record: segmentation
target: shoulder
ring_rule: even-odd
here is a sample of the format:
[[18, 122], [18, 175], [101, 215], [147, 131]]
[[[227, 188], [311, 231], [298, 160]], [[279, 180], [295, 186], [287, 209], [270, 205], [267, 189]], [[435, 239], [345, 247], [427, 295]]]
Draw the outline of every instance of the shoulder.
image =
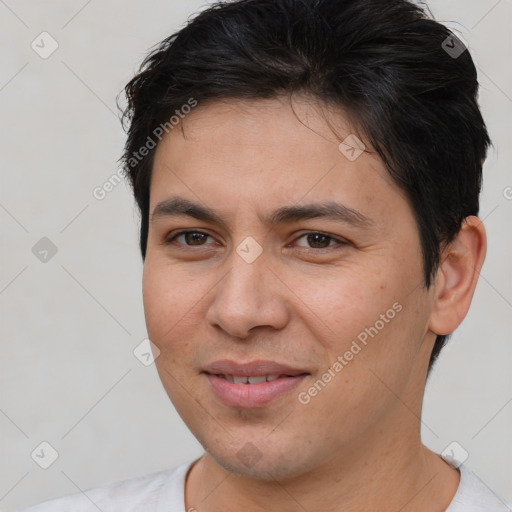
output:
[[509, 505], [492, 491], [468, 468], [464, 465], [459, 466], [460, 476], [460, 480], [459, 487], [455, 495], [446, 512], [510, 512], [512, 509]]
[[156, 472], [151, 474], [118, 482], [108, 485], [86, 490], [82, 492], [47, 501], [24, 509], [18, 512], [86, 512], [95, 512], [102, 510], [113, 512], [157, 512], [164, 509], [163, 505], [166, 504], [165, 509], [177, 512], [184, 510], [184, 488], [185, 476], [191, 463], [187, 463], [172, 469]]

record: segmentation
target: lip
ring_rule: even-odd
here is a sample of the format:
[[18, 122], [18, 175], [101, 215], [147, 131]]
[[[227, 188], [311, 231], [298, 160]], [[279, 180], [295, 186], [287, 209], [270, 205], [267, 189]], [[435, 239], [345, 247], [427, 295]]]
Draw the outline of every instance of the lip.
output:
[[204, 368], [204, 372], [213, 375], [232, 375], [243, 376], [268, 375], [274, 374], [294, 376], [310, 372], [304, 369], [293, 368], [287, 365], [268, 360], [260, 360], [244, 363], [238, 363], [231, 360], [220, 360], [210, 364]]
[[[263, 407], [294, 389], [310, 374], [306, 371], [271, 361], [260, 360], [247, 363], [238, 363], [228, 360], [214, 362], [206, 367], [204, 371], [214, 394], [227, 406], [246, 409]], [[222, 375], [248, 376], [269, 375], [277, 375], [282, 376], [275, 380], [256, 384], [237, 384], [227, 381]]]

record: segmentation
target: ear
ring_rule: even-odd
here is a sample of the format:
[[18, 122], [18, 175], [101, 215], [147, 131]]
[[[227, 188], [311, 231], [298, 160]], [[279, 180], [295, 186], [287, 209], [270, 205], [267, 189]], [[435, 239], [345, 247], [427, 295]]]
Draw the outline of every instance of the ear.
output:
[[486, 251], [486, 233], [482, 221], [474, 216], [469, 216], [464, 221], [461, 229], [454, 240], [443, 249], [441, 257], [441, 263], [436, 276], [434, 284], [433, 306], [429, 324], [429, 329], [437, 335], [446, 335], [452, 333], [459, 325], [467, 314], [485, 257]]

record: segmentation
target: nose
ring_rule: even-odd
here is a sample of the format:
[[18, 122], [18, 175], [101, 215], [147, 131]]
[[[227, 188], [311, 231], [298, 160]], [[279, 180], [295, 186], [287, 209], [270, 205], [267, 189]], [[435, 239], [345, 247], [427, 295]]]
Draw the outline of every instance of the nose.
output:
[[287, 289], [275, 272], [270, 268], [268, 259], [263, 252], [255, 261], [250, 263], [246, 261], [234, 250], [229, 261], [228, 271], [215, 288], [215, 296], [207, 313], [207, 320], [210, 324], [218, 327], [225, 331], [229, 336], [243, 339], [249, 336], [251, 330], [257, 327], [264, 327], [276, 329], [282, 329], [288, 321], [289, 313], [286, 297]]

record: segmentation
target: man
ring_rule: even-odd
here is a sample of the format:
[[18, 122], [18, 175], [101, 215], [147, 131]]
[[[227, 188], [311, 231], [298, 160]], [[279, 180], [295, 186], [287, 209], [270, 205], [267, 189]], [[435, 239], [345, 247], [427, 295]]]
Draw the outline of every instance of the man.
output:
[[30, 511], [218, 511], [222, 510], [355, 512], [363, 510], [432, 512], [505, 511], [509, 508], [463, 465], [442, 458], [422, 444], [420, 434], [422, 400], [428, 372], [446, 341], [467, 314], [487, 248], [484, 226], [477, 216], [482, 167], [490, 141], [476, 101], [478, 86], [475, 67], [463, 42], [406, 0], [241, 0], [213, 5], [176, 34], [168, 38], [146, 59], [139, 74], [127, 85], [129, 131], [123, 162], [141, 212], [141, 247], [144, 264], [143, 292], [146, 321], [160, 378], [174, 406], [206, 451], [202, 458], [177, 468], [38, 505]]

